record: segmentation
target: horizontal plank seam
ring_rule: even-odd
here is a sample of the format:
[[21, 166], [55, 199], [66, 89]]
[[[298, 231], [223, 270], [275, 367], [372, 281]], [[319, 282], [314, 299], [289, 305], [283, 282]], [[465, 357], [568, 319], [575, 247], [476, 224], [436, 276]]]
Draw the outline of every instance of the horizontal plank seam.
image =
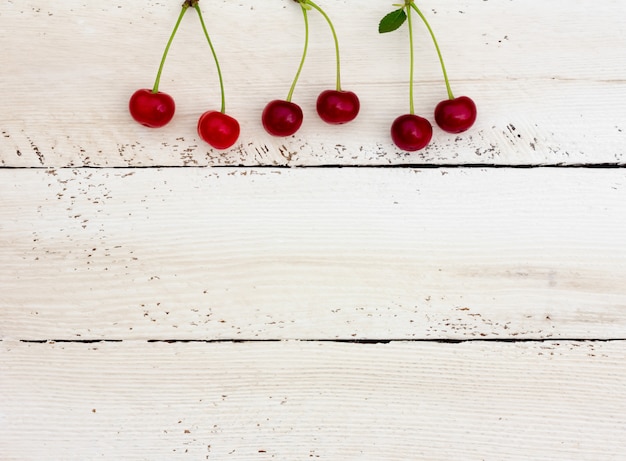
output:
[[41, 170], [45, 171], [60, 170], [78, 170], [82, 169], [105, 170], [132, 170], [155, 169], [236, 169], [268, 169], [272, 170], [281, 169], [400, 169], [404, 168], [409, 169], [548, 169], [552, 168], [565, 169], [626, 169], [626, 163], [574, 163], [570, 164], [556, 163], [526, 164], [492, 164], [472, 163], [450, 164], [408, 163], [401, 163], [390, 165], [372, 165], [368, 164], [358, 165], [329, 164], [311, 165], [246, 165], [242, 164], [232, 165], [195, 166], [175, 165], [104, 166], [92, 166], [88, 165], [78, 166], [31, 166], [27, 167], [21, 166], [0, 166], [0, 170]]
[[[480, 338], [458, 339], [386, 339], [382, 338], [378, 339], [300, 339], [296, 338], [286, 339], [234, 339], [230, 338], [201, 340], [202, 339], [162, 339], [140, 340], [149, 343], [164, 343], [168, 344], [181, 343], [203, 343], [207, 344], [220, 343], [267, 343], [290, 342], [308, 342], [354, 344], [379, 344], [402, 343], [438, 343], [447, 344], [480, 343], [484, 342], [493, 343], [550, 343], [573, 342], [597, 342], [601, 343], [624, 342], [626, 338], [576, 338], [569, 337], [565, 338]], [[18, 342], [29, 344], [39, 344], [70, 343], [81, 344], [134, 342], [137, 340], [111, 339], [83, 339], [79, 340], [71, 339], [22, 339]]]

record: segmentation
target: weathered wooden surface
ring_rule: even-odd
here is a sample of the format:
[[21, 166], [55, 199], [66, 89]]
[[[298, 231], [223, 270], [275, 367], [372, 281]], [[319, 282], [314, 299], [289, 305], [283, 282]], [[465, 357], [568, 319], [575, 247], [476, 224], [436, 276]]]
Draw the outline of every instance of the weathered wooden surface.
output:
[[38, 345], [7, 342], [0, 344], [1, 363], [11, 388], [0, 382], [0, 391], [13, 397], [2, 403], [4, 418], [12, 423], [5, 428], [3, 459], [16, 460], [62, 459], [67, 460], [103, 459], [148, 460], [184, 459], [223, 460], [365, 459], [372, 460], [555, 460], [620, 460], [626, 448], [626, 387], [625, 343], [474, 343], [456, 344], [402, 343], [370, 345], [289, 342], [232, 344], [172, 344], [140, 342]]
[[[242, 122], [241, 143], [227, 152], [216, 152], [200, 142], [194, 130], [199, 113], [219, 106], [217, 78], [194, 11], [185, 17], [165, 68], [161, 89], [175, 96], [178, 114], [168, 127], [152, 131], [133, 123], [125, 107], [132, 91], [152, 85], [157, 63], [182, 2], [7, 1], [0, 4], [0, 453], [1, 461], [226, 459], [425, 460], [622, 460], [626, 451], [626, 162], [626, 33], [622, 25], [626, 4], [619, 1], [420, 1], [440, 39], [456, 95], [467, 94], [478, 102], [479, 120], [469, 133], [451, 137], [436, 129], [431, 147], [414, 154], [401, 153], [388, 140], [391, 120], [408, 110], [407, 30], [379, 37], [375, 27], [394, 2], [318, 1], [334, 19], [342, 46], [344, 87], [358, 92], [363, 110], [355, 123], [335, 128], [320, 123], [312, 108], [318, 93], [334, 84], [333, 43], [322, 19], [312, 14], [310, 54], [294, 98], [304, 109], [305, 123], [295, 138], [273, 139], [260, 128], [260, 112], [268, 100], [285, 97], [300, 56], [303, 34], [300, 10], [291, 0], [202, 1], [226, 79], [229, 112]], [[445, 93], [435, 54], [423, 28], [417, 27], [416, 110], [427, 117]]]
[[[5, 2], [0, 9], [0, 43], [3, 51], [0, 123], [0, 165], [9, 166], [299, 165], [480, 164], [534, 164], [625, 163], [626, 109], [626, 34], [622, 25], [625, 7], [621, 1], [592, 2], [532, 1], [449, 1], [423, 6], [439, 36], [456, 95], [467, 94], [477, 101], [480, 115], [476, 126], [465, 135], [447, 135], [436, 128], [432, 146], [412, 155], [397, 150], [390, 141], [389, 128], [394, 118], [408, 111], [408, 48], [407, 29], [381, 37], [376, 30], [379, 19], [392, 8], [392, 2], [335, 1], [323, 5], [336, 23], [342, 49], [344, 88], [356, 91], [362, 100], [362, 113], [354, 123], [339, 127], [325, 126], [314, 112], [316, 94], [334, 85], [334, 50], [329, 30], [319, 15], [311, 14], [311, 51], [293, 100], [303, 107], [306, 122], [294, 138], [272, 138], [263, 131], [259, 117], [267, 101], [285, 98], [302, 52], [303, 30], [300, 8], [290, 0], [203, 3], [215, 45], [220, 55], [227, 88], [228, 109], [242, 124], [242, 136], [235, 148], [225, 152], [214, 151], [196, 136], [196, 123], [201, 112], [219, 108], [219, 93], [214, 66], [194, 10], [188, 13], [173, 44], [160, 88], [177, 99], [177, 115], [170, 125], [156, 131], [134, 124], [127, 111], [128, 98], [138, 88], [151, 87], [165, 43], [173, 26], [181, 2], [115, 2], [106, 4], [68, 0], [55, 2]], [[426, 32], [416, 25], [416, 111], [431, 119], [435, 104], [446, 96], [437, 58]]]
[[468, 170], [464, 169], [268, 169], [2, 170], [0, 192], [3, 198], [0, 257], [3, 261], [0, 328], [6, 336], [22, 339], [114, 339], [313, 338], [609, 338], [624, 337], [626, 326], [626, 174], [623, 170], [553, 169]]

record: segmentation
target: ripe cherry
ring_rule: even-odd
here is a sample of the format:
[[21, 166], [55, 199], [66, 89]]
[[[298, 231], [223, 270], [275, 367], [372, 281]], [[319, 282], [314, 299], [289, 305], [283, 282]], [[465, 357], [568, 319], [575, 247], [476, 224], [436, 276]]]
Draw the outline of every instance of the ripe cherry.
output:
[[408, 151], [414, 151], [419, 150], [427, 146], [432, 137], [432, 125], [427, 119], [413, 114], [407, 114], [399, 116], [395, 119], [391, 127], [391, 136], [394, 143], [401, 149]]
[[236, 119], [228, 115], [218, 111], [206, 111], [199, 119], [197, 128], [199, 136], [205, 141], [213, 147], [217, 149], [226, 149], [234, 145], [238, 138], [240, 133], [240, 126]]
[[335, 46], [336, 70], [336, 89], [323, 91], [318, 97], [316, 107], [318, 114], [323, 121], [332, 124], [341, 124], [349, 122], [356, 118], [360, 109], [360, 102], [356, 94], [350, 91], [345, 91], [341, 89], [341, 65], [338, 38], [332, 22], [329, 17], [320, 7], [310, 0], [301, 0], [302, 3], [307, 4], [315, 9], [324, 17], [328, 24], [332, 34]]
[[462, 96], [451, 99], [447, 99], [440, 102], [435, 109], [435, 121], [441, 129], [450, 133], [460, 133], [470, 128], [475, 122], [477, 115], [477, 109], [473, 100], [466, 96]]
[[132, 117], [138, 122], [146, 126], [154, 128], [161, 127], [167, 124], [173, 118], [175, 110], [175, 104], [173, 98], [167, 94], [159, 91], [159, 85], [162, 71], [169, 49], [183, 17], [189, 5], [185, 2], [182, 7], [181, 11], [164, 51], [159, 67], [153, 88], [152, 90], [146, 89], [137, 90], [131, 97], [129, 101], [129, 110]]
[[226, 114], [225, 103], [225, 95], [224, 84], [218, 58], [212, 43], [208, 32], [199, 6], [197, 0], [186, 0], [196, 10], [204, 33], [212, 53], [216, 67], [219, 81], [221, 100], [221, 111], [210, 110], [201, 115], [198, 122], [197, 129], [199, 136], [210, 145], [217, 149], [226, 149], [234, 145], [238, 138], [240, 133], [240, 126], [236, 119]]
[[318, 97], [316, 106], [318, 114], [323, 121], [332, 124], [341, 124], [349, 122], [355, 119], [359, 112], [360, 107], [360, 103], [356, 94], [350, 91], [326, 90], [321, 93]]
[[266, 131], [271, 135], [284, 137], [292, 135], [301, 127], [303, 120], [303, 113], [301, 108], [296, 104], [292, 102], [283, 100], [274, 100], [267, 104], [262, 114], [262, 123]]
[[134, 120], [143, 125], [148, 127], [155, 128], [161, 127], [170, 122], [174, 115], [175, 111], [175, 103], [172, 97], [165, 93], [159, 92], [154, 93], [148, 89], [139, 89], [131, 97], [129, 103], [129, 111]]
[[301, 60], [286, 100], [274, 100], [267, 104], [262, 115], [262, 123], [267, 132], [275, 136], [288, 136], [294, 134], [301, 126], [303, 119], [303, 113], [299, 106], [291, 102], [294, 90], [305, 61], [309, 42], [309, 27], [307, 11], [312, 8], [318, 11], [327, 22], [331, 30], [335, 44], [336, 64], [336, 89], [323, 91], [317, 98], [317, 111], [319, 115], [325, 122], [333, 124], [342, 124], [353, 120], [358, 114], [360, 107], [359, 99], [353, 92], [341, 90], [339, 44], [333, 24], [327, 14], [313, 0], [293, 0], [300, 5], [303, 14], [305, 27], [305, 35], [304, 48]]
[[466, 130], [473, 125], [477, 114], [476, 107], [473, 101], [465, 96], [455, 98], [452, 92], [440, 49], [433, 31], [425, 16], [415, 4], [414, 0], [405, 0], [404, 5], [388, 14], [379, 22], [379, 33], [386, 33], [398, 29], [405, 21], [408, 23], [410, 51], [410, 67], [409, 90], [410, 114], [398, 117], [393, 123], [391, 132], [394, 143], [400, 148], [411, 151], [420, 149], [426, 146], [432, 137], [432, 125], [425, 119], [414, 115], [413, 86], [414, 51], [411, 13], [413, 9], [419, 16], [428, 30], [438, 55], [449, 99], [439, 103], [435, 110], [435, 119], [438, 125], [444, 130], [453, 133], [458, 133]]

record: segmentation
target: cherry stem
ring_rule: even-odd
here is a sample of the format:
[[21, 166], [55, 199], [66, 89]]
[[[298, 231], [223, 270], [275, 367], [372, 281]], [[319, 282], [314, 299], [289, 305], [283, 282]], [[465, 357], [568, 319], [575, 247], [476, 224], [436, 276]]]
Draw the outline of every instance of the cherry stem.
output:
[[165, 61], [170, 47], [180, 24], [185, 13], [187, 11], [188, 5], [184, 3], [176, 23], [171, 35], [168, 41], [162, 57], [158, 71], [152, 91], [153, 94], [157, 93], [159, 88], [160, 80]]
[[199, 5], [196, 3], [193, 5], [198, 14], [201, 24], [203, 30], [211, 50], [216, 66], [219, 81], [221, 96], [221, 113], [225, 113], [225, 95], [223, 79], [219, 63], [216, 52], [211, 41], [206, 27], [203, 18]]
[[341, 71], [340, 66], [340, 56], [338, 39], [336, 33], [335, 29], [332, 22], [329, 17], [322, 8], [317, 5], [317, 4], [310, 0], [305, 0], [305, 2], [314, 8], [324, 17], [328, 24], [331, 30], [333, 37], [335, 46], [336, 58], [336, 90], [341, 92], [341, 80], [340, 75]]
[[303, 14], [305, 26], [305, 39], [304, 48], [301, 61], [298, 69], [292, 84], [290, 90], [286, 99], [287, 102], [291, 102], [292, 97], [299, 77], [304, 64], [307, 52], [308, 47], [309, 35], [309, 29], [307, 11], [304, 5], [301, 2], [300, 4]]
[[449, 99], [454, 99], [454, 95], [453, 95], [447, 74], [443, 58], [437, 41], [434, 33], [429, 23], [426, 18], [420, 10], [415, 4], [412, 0], [411, 0], [410, 5], [417, 13], [420, 17], [426, 26], [429, 32], [435, 46], [441, 66], [444, 78]]
[[414, 105], [414, 93], [413, 89], [414, 69], [414, 49], [413, 36], [412, 25], [411, 12], [410, 8], [407, 8], [407, 20], [409, 32], [410, 52], [410, 66], [409, 89], [410, 109], [409, 113], [413, 115], [415, 114]]

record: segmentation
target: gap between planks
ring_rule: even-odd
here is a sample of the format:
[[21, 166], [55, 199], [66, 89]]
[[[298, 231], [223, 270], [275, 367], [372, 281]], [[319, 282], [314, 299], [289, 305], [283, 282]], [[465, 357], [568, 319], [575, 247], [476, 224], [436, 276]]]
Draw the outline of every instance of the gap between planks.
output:
[[[406, 339], [400, 338], [394, 339], [390, 338], [370, 339], [344, 339], [310, 338], [300, 339], [296, 338], [290, 339], [275, 338], [261, 339], [243, 339], [231, 338], [209, 339], [157, 339], [139, 340], [149, 343], [243, 343], [287, 342], [291, 341], [306, 342], [344, 343], [351, 344], [378, 344], [401, 343], [431, 343], [454, 344], [483, 342], [522, 343], [537, 343], [546, 342], [550, 343], [571, 342], [613, 342], [626, 341], [626, 338], [566, 338], [496, 338], [442, 339]], [[116, 339], [20, 339], [19, 342], [24, 343], [42, 344], [47, 343], [70, 343], [85, 344], [107, 342], [119, 343], [127, 341], [136, 341], [138, 340]]]
[[229, 170], [238, 169], [285, 169], [289, 170], [300, 169], [382, 169], [386, 170], [397, 169], [481, 169], [485, 170], [492, 169], [549, 169], [553, 168], [566, 169], [621, 169], [626, 168], [626, 163], [615, 162], [617, 163], [573, 163], [569, 164], [559, 163], [496, 164], [482, 163], [439, 164], [429, 163], [401, 163], [382, 165], [361, 164], [355, 165], [331, 164], [302, 165], [288, 164], [273, 164], [207, 165], [194, 166], [190, 165], [169, 165], [165, 164], [147, 165], [101, 166], [97, 165], [63, 166], [56, 167], [52, 166], [0, 166], [0, 170], [86, 170], [136, 170], [157, 169], [161, 170], [174, 169], [199, 170], [210, 169], [225, 169]]

